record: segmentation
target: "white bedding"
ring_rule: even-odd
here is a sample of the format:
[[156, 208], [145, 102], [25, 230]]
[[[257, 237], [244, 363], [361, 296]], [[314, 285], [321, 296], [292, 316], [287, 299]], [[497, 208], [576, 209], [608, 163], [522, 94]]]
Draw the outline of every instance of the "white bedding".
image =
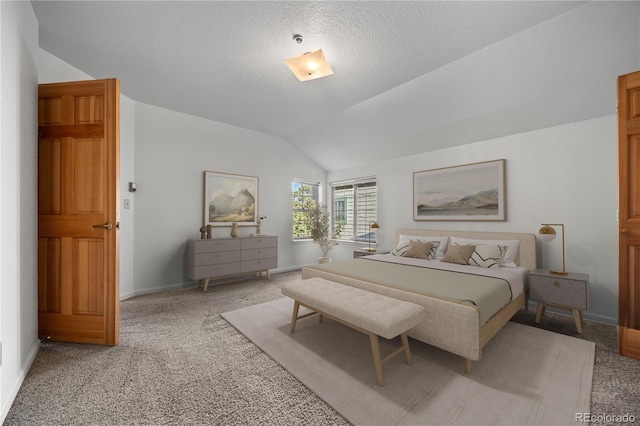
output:
[[422, 267], [459, 272], [470, 272], [478, 275], [482, 275], [504, 279], [509, 283], [512, 294], [512, 299], [520, 295], [528, 286], [529, 269], [522, 267], [481, 268], [476, 266], [464, 265], [442, 262], [438, 259], [432, 260], [419, 259], [399, 256], [395, 256], [388, 254], [376, 254], [364, 257], [363, 259], [374, 261], [382, 261], [392, 263], [403, 264]]

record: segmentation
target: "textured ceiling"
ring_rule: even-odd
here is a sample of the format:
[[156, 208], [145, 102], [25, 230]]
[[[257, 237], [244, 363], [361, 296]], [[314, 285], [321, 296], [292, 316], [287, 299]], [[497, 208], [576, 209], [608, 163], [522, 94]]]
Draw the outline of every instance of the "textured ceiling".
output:
[[[545, 21], [562, 19], [563, 14], [579, 14], [585, 2], [496, 2], [394, 2], [232, 1], [162, 2], [31, 1], [40, 25], [40, 47], [96, 78], [119, 77], [122, 93], [134, 100], [281, 137], [310, 156], [328, 171], [357, 166], [370, 162], [507, 134], [548, 123], [527, 123], [517, 128], [504, 124], [505, 120], [521, 121], [522, 115], [544, 105], [537, 88], [562, 85], [552, 72], [563, 72], [563, 64], [556, 64], [543, 46], [558, 46], [554, 37], [566, 37], [562, 34], [537, 35], [535, 28]], [[336, 74], [301, 84], [282, 60], [321, 47]], [[522, 53], [523, 44], [551, 62], [551, 72], [538, 72], [539, 59]], [[392, 141], [394, 145], [366, 155], [351, 156], [342, 154], [366, 152], [372, 141], [383, 145]], [[490, 120], [493, 131], [478, 129], [478, 123]], [[522, 37], [517, 48], [500, 41]], [[459, 130], [458, 126], [477, 128], [473, 136]], [[513, 55], [514, 62], [491, 64], [492, 60], [505, 61], [505, 55]], [[291, 39], [294, 33], [302, 34], [305, 42], [298, 44]], [[594, 38], [601, 35], [596, 27]]]

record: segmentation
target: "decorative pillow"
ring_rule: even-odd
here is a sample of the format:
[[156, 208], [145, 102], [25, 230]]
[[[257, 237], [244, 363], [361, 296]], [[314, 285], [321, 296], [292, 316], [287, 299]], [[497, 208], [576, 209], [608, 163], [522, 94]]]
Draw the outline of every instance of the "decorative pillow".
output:
[[391, 254], [395, 256], [405, 256], [410, 246], [411, 241], [419, 242], [431, 244], [430, 253], [429, 259], [435, 259], [440, 242], [438, 241], [420, 241], [408, 239], [401, 239], [397, 247], [393, 250]]
[[432, 258], [442, 258], [445, 253], [449, 239], [449, 237], [433, 236], [422, 236], [403, 234], [399, 234], [399, 241], [401, 242], [404, 240], [412, 240], [422, 242], [426, 242], [430, 243], [435, 246], [437, 250], [435, 256], [432, 256]]
[[406, 257], [424, 259], [431, 259], [431, 252], [432, 244], [428, 243], [424, 243], [416, 241], [410, 240], [408, 249], [404, 255]]
[[450, 245], [441, 261], [443, 262], [467, 265], [470, 258], [475, 249], [475, 245]]
[[479, 245], [493, 245], [506, 246], [507, 248], [499, 262], [501, 267], [517, 267], [515, 260], [517, 253], [518, 253], [520, 241], [518, 240], [494, 240], [472, 239], [456, 237], [451, 237], [451, 244], [468, 245], [468, 244]]
[[499, 264], [500, 260], [506, 251], [508, 247], [499, 245], [481, 244], [475, 246], [475, 249], [468, 260], [469, 265], [487, 268], [500, 268]]

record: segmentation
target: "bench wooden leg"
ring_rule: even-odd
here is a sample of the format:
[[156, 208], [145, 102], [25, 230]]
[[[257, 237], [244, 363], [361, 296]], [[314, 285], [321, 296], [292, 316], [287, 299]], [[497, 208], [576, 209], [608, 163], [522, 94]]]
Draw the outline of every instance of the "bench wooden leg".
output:
[[465, 370], [467, 375], [471, 374], [472, 366], [472, 360], [468, 359], [465, 359]]
[[292, 316], [290, 331], [290, 333], [294, 333], [295, 329], [296, 322], [298, 318], [299, 307], [300, 305], [298, 301], [295, 301]]
[[384, 382], [382, 370], [382, 362], [380, 352], [378, 337], [376, 334], [371, 333], [369, 334], [374, 364], [377, 378], [378, 386], [384, 386]]
[[406, 362], [408, 365], [412, 365], [412, 361], [408, 339], [406, 332], [400, 335], [405, 354], [405, 358]]
[[202, 291], [207, 291], [207, 290], [209, 283], [209, 278], [206, 278], [204, 284], [204, 290]]

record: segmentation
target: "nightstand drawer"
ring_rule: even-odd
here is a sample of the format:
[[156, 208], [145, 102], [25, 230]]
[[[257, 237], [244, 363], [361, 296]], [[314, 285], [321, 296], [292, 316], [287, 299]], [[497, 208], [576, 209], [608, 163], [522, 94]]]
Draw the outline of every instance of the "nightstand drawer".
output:
[[576, 280], [560, 277], [536, 275], [532, 274], [530, 277], [530, 298], [536, 300], [551, 304], [563, 306], [578, 309], [587, 309], [587, 281]]

